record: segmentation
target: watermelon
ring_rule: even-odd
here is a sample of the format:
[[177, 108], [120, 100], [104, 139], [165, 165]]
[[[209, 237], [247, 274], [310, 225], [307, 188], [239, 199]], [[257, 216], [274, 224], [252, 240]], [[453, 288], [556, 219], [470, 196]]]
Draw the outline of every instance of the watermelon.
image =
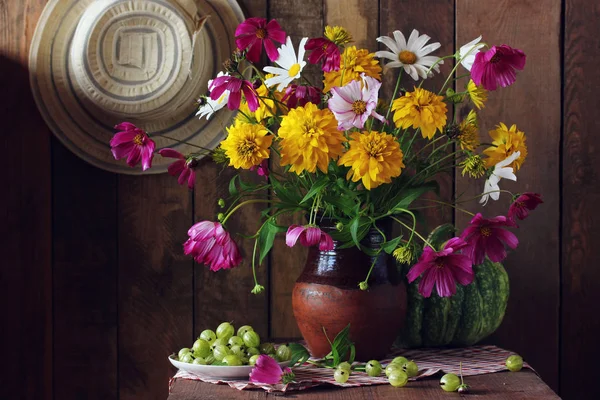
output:
[[417, 286], [419, 279], [408, 285], [407, 295], [408, 299], [407, 315], [405, 325], [396, 342], [398, 346], [406, 348], [423, 347], [456, 346], [467, 346], [475, 344], [491, 334], [498, 328], [504, 316], [509, 296], [509, 285], [508, 276], [502, 265], [486, 259], [485, 263], [474, 267], [475, 278], [472, 284], [465, 286], [457, 285], [457, 292], [454, 296], [447, 298], [440, 298], [434, 290], [430, 298], [424, 298], [418, 293]]

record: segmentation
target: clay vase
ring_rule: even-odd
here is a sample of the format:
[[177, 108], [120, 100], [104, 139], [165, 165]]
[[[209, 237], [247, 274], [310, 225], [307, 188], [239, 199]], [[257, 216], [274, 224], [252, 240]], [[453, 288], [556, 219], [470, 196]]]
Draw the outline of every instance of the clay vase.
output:
[[[398, 272], [391, 256], [383, 252], [378, 256], [368, 282], [369, 288], [363, 291], [358, 286], [366, 277], [374, 258], [355, 247], [343, 249], [338, 249], [339, 242], [334, 241], [334, 249], [330, 251], [321, 251], [316, 247], [310, 247], [304, 270], [296, 282], [292, 295], [293, 311], [298, 325], [309, 350], [314, 357], [323, 357], [332, 350], [327, 338], [331, 340], [350, 323], [350, 339], [354, 342], [356, 349], [356, 360], [365, 361], [384, 358], [404, 324], [407, 307], [406, 287]], [[362, 241], [361, 246], [378, 249], [383, 240], [382, 235], [373, 228]], [[323, 220], [320, 227], [324, 232], [331, 232], [335, 229], [332, 221]], [[388, 224], [384, 224], [381, 228], [385, 231]], [[323, 329], [328, 333], [326, 338]]]

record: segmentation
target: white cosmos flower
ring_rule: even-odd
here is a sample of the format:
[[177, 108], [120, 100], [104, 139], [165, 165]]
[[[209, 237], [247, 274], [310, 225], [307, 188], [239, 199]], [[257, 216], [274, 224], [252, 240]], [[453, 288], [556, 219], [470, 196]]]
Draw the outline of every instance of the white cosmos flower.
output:
[[497, 163], [489, 178], [485, 181], [483, 194], [479, 202], [485, 206], [490, 198], [494, 200], [498, 200], [500, 195], [500, 189], [498, 184], [501, 179], [509, 179], [515, 181], [517, 180], [512, 167], [506, 167], [520, 157], [520, 151], [515, 152], [504, 160]]
[[470, 72], [476, 55], [479, 50], [486, 45], [479, 43], [483, 37], [480, 35], [479, 37], [468, 43], [460, 47], [459, 52], [460, 58], [460, 62], [462, 66]]
[[[229, 98], [230, 90], [225, 90], [221, 96], [216, 100], [211, 100], [210, 94], [205, 97], [205, 103], [199, 107], [199, 111], [195, 114], [201, 119], [206, 116], [207, 120], [217, 111], [224, 107], [227, 103]], [[218, 73], [217, 77], [226, 76], [230, 74], [221, 72]], [[208, 87], [210, 88], [212, 84], [213, 80], [208, 80]]]
[[269, 87], [279, 84], [277, 91], [283, 91], [294, 79], [298, 79], [306, 63], [303, 59], [305, 54], [305, 45], [308, 39], [307, 37], [303, 38], [300, 43], [297, 57], [290, 37], [288, 36], [285, 44], [278, 49], [279, 56], [275, 63], [281, 68], [269, 66], [264, 67], [263, 70], [268, 73], [276, 75], [265, 80], [265, 85]]
[[418, 30], [413, 30], [407, 42], [404, 36], [399, 30], [393, 32], [394, 38], [383, 36], [377, 38], [377, 41], [382, 43], [388, 47], [390, 51], [378, 51], [375, 53], [376, 57], [392, 60], [386, 64], [386, 68], [390, 68], [403, 67], [405, 72], [407, 73], [416, 81], [419, 76], [425, 80], [428, 76], [428, 70], [435, 64], [434, 70], [439, 73], [439, 65], [444, 63], [439, 57], [427, 55], [441, 47], [440, 42], [426, 44], [431, 38], [426, 34], [419, 36]]

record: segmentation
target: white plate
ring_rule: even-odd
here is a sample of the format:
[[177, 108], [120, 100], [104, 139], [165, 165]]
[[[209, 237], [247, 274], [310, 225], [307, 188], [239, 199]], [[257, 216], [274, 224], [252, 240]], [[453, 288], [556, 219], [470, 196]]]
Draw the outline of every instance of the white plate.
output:
[[[249, 379], [249, 375], [253, 367], [248, 365], [240, 366], [223, 366], [201, 365], [186, 363], [176, 360], [172, 354], [169, 358], [169, 361], [177, 368], [192, 374], [218, 379]], [[289, 365], [289, 361], [278, 363], [282, 368]]]

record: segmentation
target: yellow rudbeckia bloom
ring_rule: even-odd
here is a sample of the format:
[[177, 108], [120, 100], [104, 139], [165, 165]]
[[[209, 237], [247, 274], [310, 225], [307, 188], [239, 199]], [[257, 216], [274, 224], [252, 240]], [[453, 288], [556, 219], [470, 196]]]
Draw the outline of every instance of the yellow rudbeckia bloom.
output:
[[355, 46], [346, 47], [341, 57], [340, 69], [337, 71], [324, 72], [324, 87], [323, 92], [326, 93], [333, 87], [337, 86], [341, 87], [354, 80], [360, 80], [361, 73], [379, 80], [381, 79], [381, 73], [382, 69], [374, 53], [369, 53], [368, 49], [361, 49], [357, 50]]
[[467, 87], [467, 92], [472, 103], [479, 109], [485, 108], [485, 103], [487, 100], [488, 93], [486, 89], [482, 86], [478, 86], [472, 81], [474, 80], [469, 80]]
[[339, 160], [337, 164], [352, 167], [347, 175], [347, 179], [352, 179], [353, 183], [361, 179], [365, 188], [369, 190], [377, 187], [383, 183], [390, 183], [392, 178], [400, 175], [402, 170], [405, 166], [403, 163], [403, 154], [398, 143], [392, 135], [373, 131], [369, 132], [354, 132], [351, 137], [350, 148]]
[[235, 168], [249, 169], [252, 167], [260, 164], [262, 160], [270, 158], [270, 148], [273, 138], [263, 125], [246, 123], [236, 119], [233, 125], [227, 128], [228, 135], [226, 139], [222, 141], [220, 147], [224, 150], [226, 155], [230, 160], [229, 165]]
[[421, 88], [415, 88], [413, 92], [408, 92], [403, 96], [393, 101], [392, 106], [392, 111], [394, 111], [393, 120], [396, 126], [400, 128], [405, 129], [411, 126], [415, 129], [420, 128], [423, 138], [432, 139], [435, 134], [436, 130], [442, 131], [447, 119], [446, 115], [447, 111], [446, 105], [443, 101], [443, 97]]
[[282, 139], [280, 143], [281, 159], [281, 166], [291, 165], [290, 171], [300, 174], [304, 171], [315, 173], [317, 166], [323, 173], [327, 173], [329, 161], [338, 158], [343, 152], [342, 142], [346, 141], [341, 131], [337, 130], [337, 122], [332, 112], [328, 109], [320, 110], [312, 103], [308, 103], [304, 106], [291, 109], [287, 115], [283, 117], [278, 135]]
[[524, 132], [519, 130], [515, 124], [508, 128], [504, 123], [500, 123], [495, 130], [489, 131], [489, 135], [493, 140], [492, 145], [482, 152], [489, 158], [485, 158], [486, 166], [489, 168], [504, 160], [516, 152], [520, 151], [520, 157], [506, 167], [512, 167], [518, 172], [527, 155], [527, 147], [525, 143], [526, 138]]

